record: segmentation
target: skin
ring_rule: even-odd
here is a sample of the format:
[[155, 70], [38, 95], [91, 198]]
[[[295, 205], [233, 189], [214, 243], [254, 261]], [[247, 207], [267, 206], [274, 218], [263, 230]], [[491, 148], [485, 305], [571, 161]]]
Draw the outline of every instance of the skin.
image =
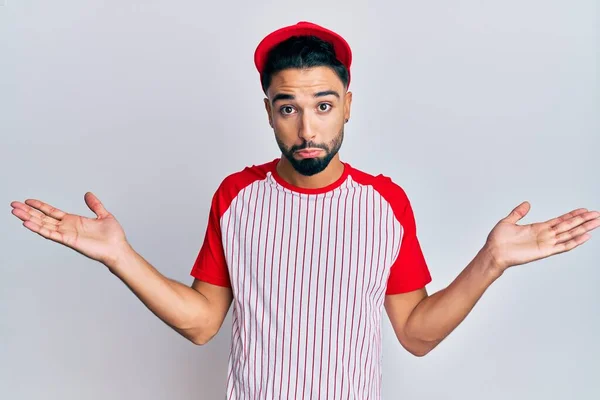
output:
[[[517, 224], [530, 211], [530, 204], [524, 201], [493, 227], [484, 244], [472, 260], [447, 287], [431, 295], [424, 288], [406, 293], [385, 296], [385, 308], [397, 337], [402, 346], [417, 357], [427, 354], [449, 335], [466, 317], [488, 287], [510, 268], [573, 250], [591, 238], [589, 232], [600, 226], [600, 212], [579, 208], [544, 222], [525, 224]], [[233, 297], [230, 289], [195, 280], [190, 287], [163, 276], [131, 247], [120, 224], [93, 193], [87, 192], [83, 198], [96, 217], [92, 218], [67, 213], [37, 199], [11, 202], [12, 214], [23, 221], [24, 227], [44, 238], [69, 247], [83, 255], [101, 263], [126, 284], [139, 299], [158, 317], [175, 330], [195, 344], [205, 344], [217, 333], [230, 307]], [[276, 168], [281, 177], [293, 185], [304, 188], [317, 188], [331, 184], [341, 176], [343, 168], [337, 152], [320, 172], [310, 175], [300, 173], [288, 157], [300, 162], [301, 157], [293, 152], [295, 148], [310, 146], [325, 150], [317, 156], [323, 160], [339, 144], [345, 121], [349, 118], [352, 96], [332, 70], [323, 67], [306, 70], [286, 70], [275, 75], [265, 100], [266, 112], [283, 155]], [[331, 94], [315, 97], [315, 93], [334, 91], [338, 96]], [[279, 99], [283, 93], [287, 98]]]
[[286, 155], [301, 163], [302, 158], [297, 152], [289, 152], [295, 148], [319, 151], [318, 159], [324, 159], [337, 147], [341, 146], [344, 124], [350, 117], [352, 93], [346, 90], [342, 82], [331, 68], [325, 67], [317, 67], [309, 69], [288, 69], [275, 74], [269, 87], [264, 102], [270, 125], [273, 129], [277, 143], [282, 151], [282, 156], [276, 170], [283, 179], [298, 187], [305, 188], [319, 188], [335, 182], [343, 173], [343, 166], [337, 152], [322, 172], [309, 176], [305, 175], [295, 169]]

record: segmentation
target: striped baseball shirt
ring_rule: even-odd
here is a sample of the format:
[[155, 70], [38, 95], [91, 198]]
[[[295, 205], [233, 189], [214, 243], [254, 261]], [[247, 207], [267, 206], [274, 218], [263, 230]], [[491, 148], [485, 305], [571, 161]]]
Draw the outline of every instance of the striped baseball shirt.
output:
[[331, 185], [316, 189], [306, 189], [293, 186], [278, 175], [276, 168], [279, 158], [261, 165], [254, 165], [225, 177], [213, 196], [204, 240], [191, 271], [192, 277], [213, 284], [232, 288], [233, 297], [232, 332], [231, 350], [228, 363], [226, 395], [228, 399], [377, 399], [381, 397], [381, 319], [385, 296], [420, 289], [432, 280], [417, 237], [415, 221], [410, 202], [404, 190], [385, 175], [374, 176], [354, 168], [345, 161], [343, 175]]

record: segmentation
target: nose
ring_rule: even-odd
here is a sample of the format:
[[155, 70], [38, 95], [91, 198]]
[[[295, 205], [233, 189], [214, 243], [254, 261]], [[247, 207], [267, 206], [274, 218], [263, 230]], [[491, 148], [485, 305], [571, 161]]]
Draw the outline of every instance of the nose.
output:
[[299, 138], [303, 139], [308, 142], [314, 139], [317, 131], [313, 128], [313, 124], [311, 120], [311, 116], [310, 113], [304, 112], [300, 121], [298, 130], [298, 134]]

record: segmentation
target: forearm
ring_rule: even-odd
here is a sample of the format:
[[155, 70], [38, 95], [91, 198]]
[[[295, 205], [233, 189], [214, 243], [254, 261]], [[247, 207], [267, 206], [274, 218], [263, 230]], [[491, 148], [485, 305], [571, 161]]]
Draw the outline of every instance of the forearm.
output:
[[110, 272], [123, 281], [129, 288], [143, 303], [151, 311], [165, 323], [188, 339], [196, 343], [207, 341], [213, 334], [210, 322], [209, 302], [207, 298], [194, 289], [166, 277], [161, 274], [139, 254], [129, 246], [121, 251], [117, 261], [107, 266]]
[[415, 343], [415, 347], [428, 347], [427, 351], [436, 346], [446, 337], [464, 320], [487, 289], [501, 274], [494, 264], [493, 260], [485, 246], [449, 286], [423, 299], [412, 311], [406, 323], [406, 336]]

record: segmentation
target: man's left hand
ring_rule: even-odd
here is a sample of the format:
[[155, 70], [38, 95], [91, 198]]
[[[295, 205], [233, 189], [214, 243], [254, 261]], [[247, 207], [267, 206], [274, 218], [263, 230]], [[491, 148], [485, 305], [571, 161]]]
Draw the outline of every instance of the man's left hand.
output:
[[600, 226], [600, 211], [589, 211], [585, 208], [577, 209], [563, 215], [544, 222], [517, 226], [517, 222], [527, 215], [530, 209], [530, 203], [524, 202], [518, 206], [506, 217], [499, 221], [488, 236], [485, 246], [494, 260], [494, 266], [501, 272], [512, 266], [524, 264], [574, 249], [591, 238], [590, 231]]

